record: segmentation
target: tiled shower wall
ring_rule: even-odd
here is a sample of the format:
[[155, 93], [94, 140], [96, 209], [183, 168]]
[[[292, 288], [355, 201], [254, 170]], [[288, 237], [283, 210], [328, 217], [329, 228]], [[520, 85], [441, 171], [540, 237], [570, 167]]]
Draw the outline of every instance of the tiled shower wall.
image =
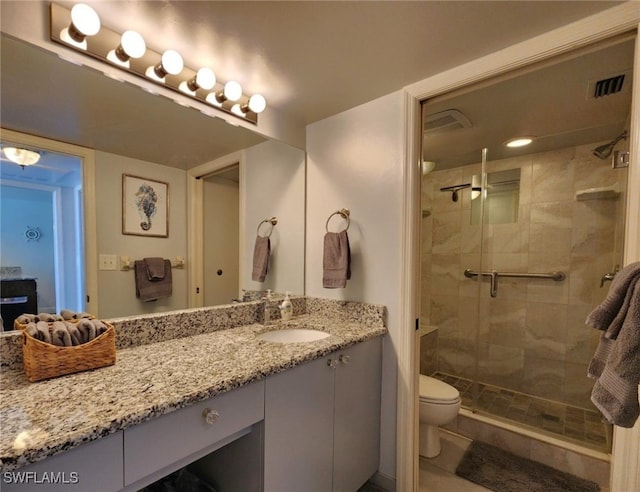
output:
[[[586, 408], [591, 408], [589, 399], [592, 383], [586, 376], [587, 367], [597, 345], [599, 332], [585, 325], [587, 314], [604, 298], [610, 284], [600, 287], [600, 276], [611, 271], [622, 260], [623, 216], [627, 170], [612, 169], [609, 161], [600, 160], [590, 153], [597, 143], [487, 163], [487, 172], [521, 168], [518, 223], [485, 225], [484, 232], [470, 221], [470, 190], [463, 190], [457, 203], [452, 201], [450, 192], [440, 192], [441, 187], [470, 182], [472, 175], [481, 173], [480, 164], [433, 172], [423, 177], [422, 301], [421, 322], [438, 327], [438, 371], [475, 379], [476, 343], [478, 343], [479, 381]], [[488, 279], [479, 283], [463, 276], [465, 268], [517, 272], [548, 272], [560, 270], [568, 275], [561, 283], [545, 279], [499, 279], [497, 298], [490, 298]], [[576, 201], [576, 191], [614, 185], [622, 192], [618, 198]], [[484, 247], [481, 259], [481, 236]]]

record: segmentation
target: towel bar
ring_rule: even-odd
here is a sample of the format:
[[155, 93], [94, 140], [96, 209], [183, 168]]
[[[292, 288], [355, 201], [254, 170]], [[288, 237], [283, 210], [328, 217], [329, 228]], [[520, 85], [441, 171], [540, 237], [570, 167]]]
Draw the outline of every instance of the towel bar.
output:
[[[126, 271], [133, 269], [134, 260], [127, 256], [120, 256], [120, 271]], [[172, 268], [185, 268], [185, 258], [181, 256], [176, 256], [172, 261], [171, 259], [171, 264]]]
[[332, 213], [328, 218], [325, 226], [326, 232], [329, 232], [328, 226], [330, 221], [333, 216], [338, 215], [339, 215], [347, 221], [346, 228], [343, 230], [347, 231], [349, 229], [350, 223], [350, 210], [345, 208], [343, 208]]
[[490, 272], [477, 272], [467, 268], [464, 272], [465, 277], [472, 278], [479, 276], [487, 276], [491, 278], [491, 288], [490, 293], [492, 298], [497, 296], [497, 291], [498, 277], [523, 278], [529, 278], [550, 279], [556, 281], [563, 281], [566, 277], [564, 272], [559, 271], [548, 273], [531, 273], [509, 272], [499, 272], [494, 270]]

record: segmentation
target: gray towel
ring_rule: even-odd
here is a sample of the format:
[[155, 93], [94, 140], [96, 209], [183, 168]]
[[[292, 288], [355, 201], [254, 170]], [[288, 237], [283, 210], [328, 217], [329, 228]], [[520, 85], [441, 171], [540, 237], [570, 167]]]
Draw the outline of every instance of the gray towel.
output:
[[92, 340], [96, 337], [96, 329], [92, 321], [92, 320], [86, 319], [78, 320], [77, 327], [81, 335], [82, 343], [86, 343]]
[[92, 320], [93, 325], [95, 326], [96, 332], [96, 337], [100, 336], [102, 334], [107, 331], [107, 327], [102, 321], [98, 320]]
[[69, 322], [65, 322], [65, 325], [69, 334], [71, 338], [72, 345], [75, 346], [79, 345], [83, 343], [83, 337], [76, 324]]
[[40, 321], [48, 322], [63, 321], [63, 318], [60, 316], [55, 314], [45, 313], [39, 313], [37, 316], [37, 320]]
[[602, 352], [610, 351], [602, 372], [595, 384], [590, 398], [609, 423], [628, 428], [633, 427], [640, 413], [640, 408], [638, 400], [638, 385], [640, 381], [640, 282], [636, 282], [634, 286], [628, 309], [617, 339], [609, 342], [613, 345]]
[[52, 343], [51, 334], [48, 323], [43, 321], [39, 321], [36, 323], [36, 327], [39, 334], [38, 339], [46, 343]]
[[351, 263], [349, 241], [347, 231], [345, 230], [337, 233], [331, 232], [327, 232], [324, 237], [323, 264], [323, 288], [342, 288], [346, 287], [346, 282], [351, 276], [350, 261]]
[[92, 316], [91, 314], [84, 312], [76, 312], [71, 310], [65, 309], [60, 310], [60, 314], [64, 320], [75, 320], [85, 318], [91, 318]]
[[143, 260], [138, 260], [134, 262], [134, 270], [136, 293], [136, 297], [145, 302], [154, 301], [158, 299], [171, 296], [172, 292], [172, 279], [171, 264], [170, 260], [164, 260], [164, 278], [160, 279], [150, 279], [147, 267]]
[[51, 343], [58, 346], [65, 347], [71, 347], [72, 345], [71, 337], [64, 322], [57, 321], [52, 324], [52, 330]]
[[32, 322], [35, 323], [38, 321], [37, 317], [35, 314], [31, 314], [25, 313], [17, 317], [15, 321], [20, 324], [27, 324]]
[[42, 340], [41, 334], [38, 330], [35, 322], [30, 322], [26, 324], [25, 330], [30, 336], [39, 340]]
[[[152, 281], [161, 280], [165, 279], [167, 266], [164, 259], [160, 257], [151, 257], [149, 258], [143, 258], [147, 274], [148, 279]], [[169, 263], [168, 267], [170, 271], [171, 266]]]
[[605, 337], [616, 340], [629, 308], [634, 285], [640, 280], [640, 261], [626, 266], [616, 274], [613, 280], [608, 293], [604, 301], [589, 314], [586, 321], [588, 325], [606, 332]]
[[264, 282], [268, 271], [270, 256], [270, 237], [262, 237], [258, 235], [255, 242], [253, 258], [252, 279], [253, 281]]

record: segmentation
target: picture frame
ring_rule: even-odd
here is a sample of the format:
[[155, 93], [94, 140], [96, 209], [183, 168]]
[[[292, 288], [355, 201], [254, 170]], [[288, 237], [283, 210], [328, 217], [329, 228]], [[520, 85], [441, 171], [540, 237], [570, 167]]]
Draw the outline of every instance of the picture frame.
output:
[[169, 183], [133, 175], [122, 174], [122, 234], [163, 238], [167, 238], [169, 234]]

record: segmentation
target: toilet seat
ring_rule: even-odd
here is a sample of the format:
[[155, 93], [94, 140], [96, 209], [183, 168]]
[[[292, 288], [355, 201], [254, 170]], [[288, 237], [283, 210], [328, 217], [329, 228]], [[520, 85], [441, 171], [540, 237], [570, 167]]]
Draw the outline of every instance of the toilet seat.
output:
[[459, 391], [452, 386], [435, 378], [424, 375], [420, 375], [419, 386], [419, 396], [420, 402], [436, 404], [457, 404], [460, 400], [460, 396]]

